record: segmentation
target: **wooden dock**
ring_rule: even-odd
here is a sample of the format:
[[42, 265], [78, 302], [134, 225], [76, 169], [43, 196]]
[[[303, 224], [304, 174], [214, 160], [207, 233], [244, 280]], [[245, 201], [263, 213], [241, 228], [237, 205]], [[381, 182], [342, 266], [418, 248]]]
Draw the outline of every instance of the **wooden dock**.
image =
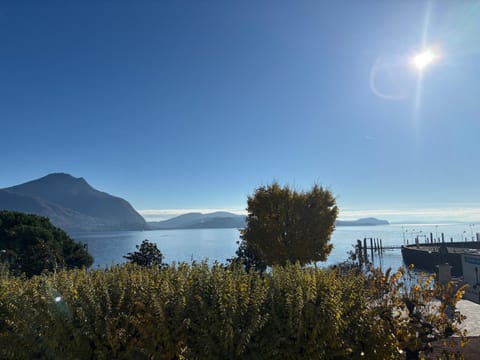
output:
[[[364, 238], [363, 241], [358, 238], [357, 243], [355, 246], [355, 259], [358, 260], [359, 264], [369, 264], [371, 259], [372, 262], [375, 255], [382, 256], [383, 252], [390, 250], [400, 249], [402, 245], [390, 245], [384, 246], [382, 238]], [[370, 257], [368, 256], [370, 252]]]
[[[383, 251], [388, 250], [399, 250], [401, 249], [403, 245], [386, 245], [388, 246], [384, 246], [379, 250]], [[376, 250], [376, 248], [368, 247], [367, 246], [367, 250]]]

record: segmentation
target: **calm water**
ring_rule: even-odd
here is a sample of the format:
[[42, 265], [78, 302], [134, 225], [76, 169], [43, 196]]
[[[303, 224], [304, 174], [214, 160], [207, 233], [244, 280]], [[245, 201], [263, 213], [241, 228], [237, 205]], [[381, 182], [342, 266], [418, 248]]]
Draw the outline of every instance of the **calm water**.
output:
[[[192, 229], [188, 230], [165, 230], [99, 233], [84, 235], [73, 235], [74, 239], [88, 244], [89, 250], [95, 260], [93, 267], [116, 264], [124, 262], [123, 255], [135, 251], [135, 246], [139, 244], [145, 239], [156, 243], [162, 252], [166, 263], [208, 259], [210, 263], [214, 261], [224, 262], [234, 256], [239, 238], [239, 233], [237, 229]], [[451, 237], [458, 241], [462, 238], [470, 240], [480, 228], [466, 224], [434, 225], [410, 225], [371, 226], [353, 227], [340, 227], [336, 229], [332, 237], [334, 248], [327, 261], [321, 264], [330, 265], [346, 260], [356, 241], [365, 237], [381, 238], [384, 246], [389, 245], [401, 245], [408, 240], [412, 244], [416, 235], [423, 239], [431, 233], [440, 238], [442, 231], [445, 235], [445, 240], [449, 241]], [[397, 269], [402, 263], [400, 250], [390, 250], [384, 252], [383, 258], [374, 258], [374, 264]]]

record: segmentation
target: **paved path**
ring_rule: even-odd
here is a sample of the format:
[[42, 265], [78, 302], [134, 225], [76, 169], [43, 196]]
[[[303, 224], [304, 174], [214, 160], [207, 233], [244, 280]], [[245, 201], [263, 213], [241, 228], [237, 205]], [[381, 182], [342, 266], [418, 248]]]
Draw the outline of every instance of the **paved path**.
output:
[[463, 347], [460, 346], [460, 341], [459, 337], [453, 337], [449, 338], [444, 341], [438, 341], [433, 344], [434, 348], [433, 353], [424, 353], [425, 359], [436, 359], [434, 360], [443, 359], [450, 359], [453, 357], [445, 357], [442, 352], [445, 350], [450, 352], [457, 351], [463, 354], [465, 360], [480, 360], [480, 305], [468, 300], [460, 300], [457, 304], [457, 308], [466, 318], [461, 325], [462, 328], [467, 329], [469, 338], [467, 344]]
[[480, 336], [480, 304], [478, 304], [468, 300], [460, 300], [457, 304], [457, 308], [460, 312], [462, 314], [466, 316], [466, 318], [463, 323], [461, 327], [467, 329], [468, 333], [467, 337], [468, 336]]

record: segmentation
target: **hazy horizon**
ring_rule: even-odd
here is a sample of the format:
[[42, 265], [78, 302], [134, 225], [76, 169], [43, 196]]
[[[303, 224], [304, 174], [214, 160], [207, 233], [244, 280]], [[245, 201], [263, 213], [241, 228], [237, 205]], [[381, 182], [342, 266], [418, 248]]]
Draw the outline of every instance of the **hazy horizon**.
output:
[[[338, 220], [356, 220], [368, 217], [372, 217], [388, 221], [393, 224], [413, 224], [417, 223], [432, 224], [463, 223], [467, 224], [475, 224], [480, 223], [480, 208], [457, 208], [437, 209], [418, 209], [414, 210], [400, 209], [396, 209], [344, 210], [340, 209]], [[199, 213], [206, 214], [223, 211], [239, 215], [246, 215], [247, 211], [243, 209], [223, 208], [212, 209], [198, 208], [191, 209], [158, 209], [136, 210], [148, 221], [161, 221], [189, 213]]]

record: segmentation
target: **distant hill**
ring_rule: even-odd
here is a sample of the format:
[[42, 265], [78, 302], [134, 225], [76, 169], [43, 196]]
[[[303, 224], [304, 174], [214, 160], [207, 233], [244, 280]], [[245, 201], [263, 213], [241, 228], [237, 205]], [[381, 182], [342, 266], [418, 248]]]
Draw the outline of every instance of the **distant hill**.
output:
[[389, 225], [389, 222], [385, 220], [382, 220], [371, 217], [367, 217], [369, 218], [363, 218], [356, 220], [349, 221], [337, 220], [336, 222], [336, 226], [366, 226], [385, 225]]
[[[246, 216], [233, 214], [228, 212], [215, 212], [207, 214], [197, 213], [188, 213], [164, 221], [154, 222], [148, 222], [148, 227], [153, 230], [170, 229], [190, 229], [213, 228], [244, 228], [246, 225]], [[389, 225], [388, 221], [369, 217], [351, 221], [346, 221], [336, 220], [336, 226], [362, 226]]]
[[213, 228], [241, 228], [245, 227], [246, 221], [246, 217], [242, 215], [238, 215], [226, 212], [216, 212], [207, 214], [197, 213], [189, 213], [172, 218], [164, 221], [156, 222], [148, 222], [149, 228], [154, 230], [161, 229], [190, 229]]
[[142, 216], [125, 200], [97, 190], [92, 187], [82, 178], [76, 178], [68, 174], [60, 173], [54, 173], [33, 181], [0, 190], [0, 210], [13, 210], [49, 217], [52, 223], [68, 232], [80, 232], [122, 230], [139, 230], [146, 229], [147, 225]]

